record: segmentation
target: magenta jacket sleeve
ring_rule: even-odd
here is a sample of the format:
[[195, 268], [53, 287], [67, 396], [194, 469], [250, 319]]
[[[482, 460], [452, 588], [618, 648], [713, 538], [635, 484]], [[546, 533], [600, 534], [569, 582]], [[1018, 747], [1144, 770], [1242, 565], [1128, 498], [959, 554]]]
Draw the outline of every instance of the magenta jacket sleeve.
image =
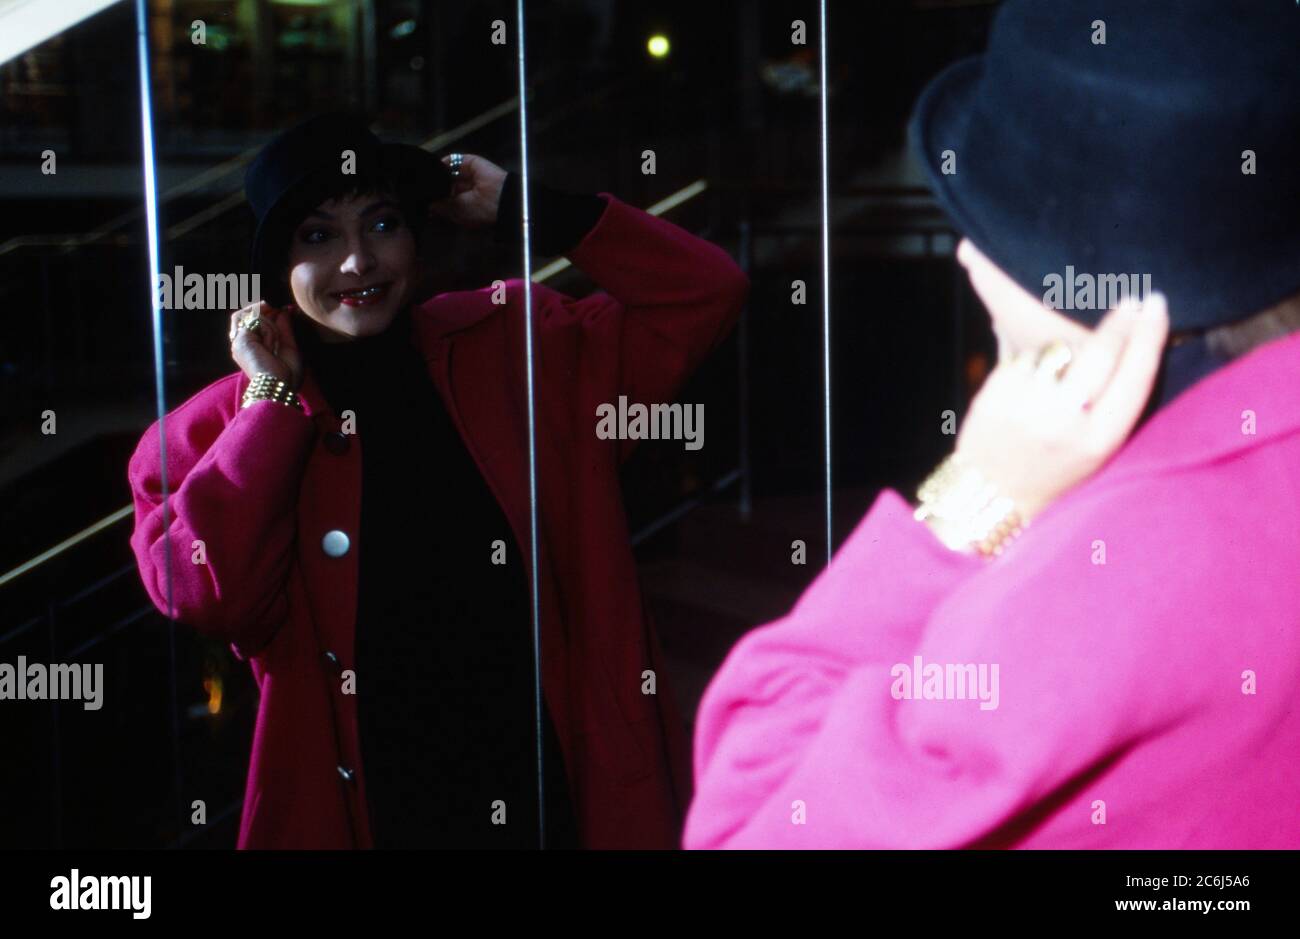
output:
[[[684, 836], [687, 848], [960, 848], [979, 842], [1085, 773], [1141, 744], [1158, 746], [1162, 779], [1188, 779], [1208, 759], [1255, 737], [1264, 742], [1280, 715], [1240, 692], [1240, 670], [1249, 663], [1295, 661], [1297, 641], [1268, 617], [1297, 603], [1292, 581], [1258, 561], [1223, 577], [1222, 536], [1231, 529], [1244, 557], [1287, 559], [1275, 546], [1243, 539], [1276, 537], [1265, 513], [1248, 525], [1214, 507], [1225, 480], [1207, 476], [1205, 483], [1180, 480], [1180, 499], [1163, 498], [1151, 485], [1134, 484], [1074, 493], [1049, 509], [1001, 558], [987, 562], [946, 550], [893, 493], [886, 492], [789, 616], [750, 634], [735, 647], [701, 701], [695, 755], [697, 789]], [[980, 701], [907, 697], [902, 667], [985, 665], [995, 694]], [[1128, 808], [1131, 827], [1152, 781], [1109, 781], [1107, 795]], [[1089, 558], [1102, 542], [1114, 555], [1106, 565]], [[1076, 811], [1067, 823], [1087, 831], [1088, 817]], [[1157, 826], [1160, 809], [1145, 816]]]
[[[670, 403], [683, 382], [734, 326], [750, 288], [747, 276], [722, 248], [603, 192], [608, 205], [597, 224], [567, 257], [604, 291], [578, 300], [566, 299], [561, 315], [543, 329], [581, 323], [587, 355], [617, 368], [614, 386], [633, 403]], [[624, 457], [636, 441], [621, 441]]]
[[[294, 542], [298, 491], [314, 431], [312, 420], [297, 409], [266, 401], [241, 410], [233, 401], [238, 383], [228, 378], [175, 409], [165, 417], [168, 496], [167, 523], [164, 531], [159, 426], [157, 421], [147, 430], [130, 461], [128, 473], [135, 507], [135, 526], [131, 542], [147, 593], [161, 612], [212, 637], [233, 644], [241, 655], [253, 654], [267, 642], [288, 611], [284, 588]], [[170, 554], [170, 586], [173, 609], [168, 611], [168, 550]]]
[[689, 814], [684, 841], [687, 848], [746, 847], [853, 846], [853, 832], [841, 831], [817, 845], [806, 828], [791, 823], [796, 799], [818, 815], [859, 796], [837, 766], [823, 761], [822, 745], [844, 747], [838, 758], [866, 770], [870, 758], [827, 726], [834, 715], [848, 725], [849, 741], [861, 737], [853, 696], [857, 682], [874, 683], [896, 661], [910, 655], [935, 607], [959, 584], [978, 573], [984, 562], [944, 547], [923, 524], [913, 520], [911, 508], [898, 493], [886, 489], [787, 617], [749, 633], [731, 652], [700, 703], [695, 742], [696, 795]]

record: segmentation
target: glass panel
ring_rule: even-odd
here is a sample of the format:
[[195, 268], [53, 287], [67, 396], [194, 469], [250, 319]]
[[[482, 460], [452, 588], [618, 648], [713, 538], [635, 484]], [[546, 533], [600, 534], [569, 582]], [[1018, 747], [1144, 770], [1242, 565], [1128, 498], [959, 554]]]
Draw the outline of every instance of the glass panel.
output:
[[551, 631], [567, 660], [554, 679], [568, 711], [566, 762], [586, 846], [677, 847], [691, 769], [689, 727], [705, 685], [731, 644], [748, 629], [782, 614], [826, 559], [816, 19], [796, 38], [788, 12], [744, 2], [718, 4], [540, 4], [534, 26], [535, 97], [531, 139], [538, 289], [538, 452], [543, 574], [554, 581]]
[[[0, 65], [0, 182], [7, 210], [0, 214], [0, 302], [20, 315], [5, 316], [0, 340], [1, 486], [0, 607], [0, 662], [23, 672], [17, 678], [30, 700], [3, 703], [9, 764], [20, 770], [2, 774], [0, 797], [11, 810], [0, 828], [0, 847], [130, 847], [154, 845], [175, 828], [166, 634], [143, 594], [128, 541], [132, 520], [126, 464], [156, 410], [146, 251], [140, 181], [141, 145], [133, 12], [129, 3], [113, 6], [69, 26], [57, 20], [60, 4], [28, 4], [5, 10], [0, 32], [12, 57]], [[45, 20], [13, 22], [28, 13]]]
[[[233, 845], [242, 809], [242, 766], [259, 706], [269, 735], [302, 741], [304, 770], [270, 747], [253, 760], [257, 786], [292, 786], [286, 801], [308, 805], [342, 784], [349, 822], [275, 819], [293, 845], [464, 846], [537, 839], [517, 798], [496, 791], [504, 771], [523, 796], [535, 798], [531, 727], [532, 675], [526, 579], [519, 628], [524, 734], [511, 742], [494, 732], [505, 680], [497, 627], [475, 607], [495, 590], [494, 541], [527, 536], [528, 498], [495, 509], [494, 432], [475, 413], [475, 343], [452, 333], [495, 308], [479, 293], [514, 256], [476, 211], [426, 214], [439, 159], [454, 151], [520, 164], [514, 43], [492, 44], [492, 21], [501, 18], [514, 36], [512, 4], [461, 11], [440, 4], [312, 3], [219, 5], [175, 3], [153, 30], [171, 37], [157, 44], [158, 140], [168, 159], [190, 163], [180, 199], [169, 204], [163, 270], [177, 279], [231, 277], [276, 307], [258, 312], [284, 324], [273, 339], [230, 339], [232, 304], [209, 294], [165, 312], [169, 356], [166, 400], [178, 427], [187, 426], [176, 405], [195, 395], [223, 410], [218, 432], [187, 452], [184, 477], [168, 481], [177, 492], [192, 478], [185, 543], [171, 558], [174, 589], [192, 603], [181, 621], [212, 616], [211, 629], [178, 629], [179, 804], [205, 801], [210, 823], [182, 832], [183, 843]], [[386, 149], [383, 158], [357, 146], [354, 162], [325, 143], [348, 124], [337, 114], [295, 160], [320, 171], [324, 196], [299, 202], [288, 175], [278, 185], [297, 206], [276, 225], [244, 209], [243, 174], [266, 143], [311, 116], [343, 105], [361, 113]], [[233, 644], [274, 682], [320, 668], [329, 700], [277, 711], [275, 701], [259, 695]], [[306, 415], [273, 401], [236, 408], [232, 397], [259, 372], [297, 375]], [[211, 576], [240, 598], [222, 606], [195, 575], [194, 542], [203, 540]], [[255, 268], [249, 254], [262, 226], [270, 260]], [[510, 571], [523, 576], [527, 556], [509, 544]], [[268, 359], [248, 350], [273, 342], [285, 353]], [[232, 83], [252, 88], [252, 96], [227, 101]], [[496, 798], [506, 802], [505, 827], [496, 823]], [[524, 376], [525, 347], [518, 342], [516, 375]], [[285, 726], [289, 711], [305, 715], [303, 726]], [[224, 393], [213, 387], [234, 374], [241, 379]], [[206, 45], [194, 42], [197, 21], [206, 24]], [[262, 837], [256, 818], [247, 828], [252, 844]], [[221, 471], [197, 462], [211, 451]]]

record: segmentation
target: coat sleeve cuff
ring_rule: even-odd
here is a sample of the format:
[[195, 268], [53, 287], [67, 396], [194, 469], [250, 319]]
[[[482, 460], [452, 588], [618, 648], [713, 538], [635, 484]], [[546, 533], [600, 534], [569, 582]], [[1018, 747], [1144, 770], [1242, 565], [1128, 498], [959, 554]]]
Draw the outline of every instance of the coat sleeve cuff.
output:
[[[562, 255], [577, 246], [595, 226], [607, 207], [606, 199], [594, 194], [576, 194], [558, 190], [534, 181], [530, 186], [530, 214], [532, 241], [535, 252], [544, 255]], [[494, 241], [501, 245], [520, 246], [522, 241], [521, 218], [522, 184], [518, 174], [508, 173], [503, 188], [493, 232]]]

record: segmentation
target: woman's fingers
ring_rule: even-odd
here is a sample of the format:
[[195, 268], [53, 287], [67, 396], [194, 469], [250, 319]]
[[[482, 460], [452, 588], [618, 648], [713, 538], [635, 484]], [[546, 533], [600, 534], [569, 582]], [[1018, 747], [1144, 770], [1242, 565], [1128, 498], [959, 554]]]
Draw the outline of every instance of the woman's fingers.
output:
[[1169, 325], [1166, 298], [1161, 293], [1152, 293], [1134, 314], [1131, 329], [1110, 380], [1093, 401], [1090, 431], [1094, 444], [1115, 446], [1126, 438], [1147, 404], [1158, 371], [1168, 333]]
[[1108, 383], [1122, 355], [1140, 307], [1140, 302], [1135, 298], [1127, 298], [1106, 314], [1092, 334], [1075, 352], [1074, 358], [1061, 381], [1061, 390], [1073, 410], [1082, 410], [1085, 403], [1094, 402]]
[[[248, 333], [249, 337], [255, 341], [265, 341], [268, 334], [276, 329], [275, 309], [264, 301], [258, 301], [232, 313], [229, 336], [232, 342], [237, 339], [241, 331]], [[251, 314], [255, 314], [264, 321], [256, 330], [248, 330], [243, 327], [243, 321]]]

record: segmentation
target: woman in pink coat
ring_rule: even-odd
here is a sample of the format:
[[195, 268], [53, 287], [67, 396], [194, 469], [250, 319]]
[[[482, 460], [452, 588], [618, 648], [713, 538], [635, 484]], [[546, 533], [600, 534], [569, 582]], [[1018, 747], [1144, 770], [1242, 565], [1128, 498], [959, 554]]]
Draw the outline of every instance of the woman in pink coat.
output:
[[[940, 200], [965, 234], [957, 255], [992, 318], [1000, 361], [973, 402], [950, 459], [920, 488], [918, 509], [887, 489], [791, 612], [740, 641], [704, 695], [695, 736], [696, 793], [683, 839], [690, 848], [1300, 848], [1300, 329], [1300, 15], [1283, 7], [1234, 11], [1211, 1], [1047, 3], [1007, 2], [997, 16], [986, 55], [954, 65], [927, 88], [912, 122], [913, 140]], [[1136, 271], [1138, 299], [1108, 295]]]
[[[675, 847], [689, 794], [688, 749], [640, 594], [620, 494], [618, 467], [636, 441], [600, 437], [597, 409], [612, 402], [665, 403], [736, 320], [748, 281], [722, 250], [605, 193], [579, 196], [534, 186], [535, 247], [566, 255], [605, 291], [577, 300], [534, 286], [538, 552], [542, 706], [535, 709], [529, 573], [530, 526], [524, 284], [517, 280], [420, 299], [418, 251], [426, 211], [507, 237], [518, 228], [519, 180], [481, 157], [464, 156], [453, 193], [443, 164], [419, 148], [382, 143], [352, 116], [326, 115], [276, 137], [251, 165], [245, 186], [259, 222], [252, 258], [270, 299], [231, 317], [232, 356], [240, 369], [204, 388], [146, 431], [129, 465], [137, 519], [131, 541], [145, 587], [158, 608], [184, 625], [226, 642], [252, 667], [260, 695], [238, 842], [243, 848], [536, 847], [544, 811], [546, 846]], [[545, 799], [538, 798], [538, 746], [543, 747]], [[642, 693], [647, 669], [657, 673], [657, 694]]]

